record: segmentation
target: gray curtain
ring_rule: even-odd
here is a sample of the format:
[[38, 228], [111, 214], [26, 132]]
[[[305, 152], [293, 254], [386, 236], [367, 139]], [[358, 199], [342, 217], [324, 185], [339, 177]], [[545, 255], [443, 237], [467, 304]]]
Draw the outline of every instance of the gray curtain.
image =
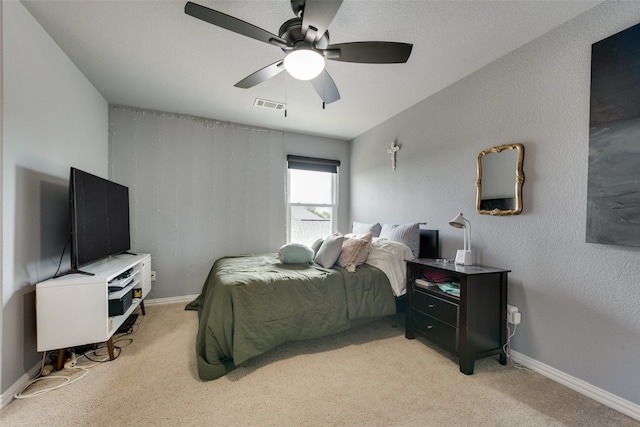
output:
[[152, 255], [152, 267], [158, 274], [150, 298], [165, 298], [199, 293], [213, 261], [221, 256], [249, 253], [276, 252], [285, 241], [285, 199], [286, 157], [284, 153], [284, 136], [282, 132], [252, 128], [189, 116], [117, 106], [110, 106], [109, 178], [129, 187], [132, 249]]

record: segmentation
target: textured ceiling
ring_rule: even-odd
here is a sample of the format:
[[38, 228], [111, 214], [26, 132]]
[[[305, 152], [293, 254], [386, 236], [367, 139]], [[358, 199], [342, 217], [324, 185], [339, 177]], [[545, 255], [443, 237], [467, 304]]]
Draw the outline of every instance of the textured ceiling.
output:
[[[282, 58], [284, 53], [278, 48], [222, 29], [184, 14], [185, 1], [124, 1], [120, 0], [42, 1], [22, 0], [25, 6], [109, 103], [187, 114], [261, 127], [346, 139], [355, 137], [460, 79], [594, 6], [602, 1], [467, 1], [345, 0], [329, 28], [331, 43], [359, 41], [392, 41], [413, 43], [413, 51], [407, 64], [374, 65], [327, 61], [327, 67], [343, 98], [322, 110], [322, 102], [309, 82], [298, 81], [283, 73], [251, 89], [234, 88], [234, 84], [251, 73]], [[213, 0], [194, 1], [236, 17], [276, 34], [281, 24], [294, 16], [288, 0], [220, 1]], [[253, 107], [256, 98], [288, 103], [287, 117], [281, 112]]]

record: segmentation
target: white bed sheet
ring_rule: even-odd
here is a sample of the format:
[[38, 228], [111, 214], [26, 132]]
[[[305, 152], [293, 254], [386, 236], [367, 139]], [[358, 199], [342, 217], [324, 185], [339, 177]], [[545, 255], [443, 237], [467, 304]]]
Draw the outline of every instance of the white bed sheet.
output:
[[384, 239], [374, 239], [371, 245], [371, 251], [365, 263], [378, 268], [383, 271], [388, 278], [395, 296], [398, 297], [406, 294], [406, 265], [405, 261], [414, 259], [413, 253], [409, 247], [404, 244]]

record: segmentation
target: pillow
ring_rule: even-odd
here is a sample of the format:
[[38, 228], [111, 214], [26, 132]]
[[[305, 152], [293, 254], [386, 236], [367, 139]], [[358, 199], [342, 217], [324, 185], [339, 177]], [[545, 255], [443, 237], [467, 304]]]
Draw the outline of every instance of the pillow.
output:
[[338, 264], [343, 267], [349, 272], [355, 272], [357, 266], [362, 264], [366, 261], [371, 249], [371, 233], [367, 233], [368, 239], [352, 238], [345, 238], [342, 245], [342, 249], [338, 260]]
[[408, 224], [395, 225], [383, 224], [380, 234], [380, 238], [402, 243], [408, 246], [411, 250], [415, 258], [419, 256], [420, 242], [420, 234], [419, 223], [410, 223]]
[[320, 238], [319, 238], [312, 244], [311, 248], [314, 252], [314, 256], [315, 256], [320, 248], [324, 241], [324, 239]]
[[409, 247], [402, 243], [397, 242], [384, 239], [375, 239], [372, 243], [372, 249], [377, 248], [383, 249], [390, 252], [397, 259], [404, 261], [411, 260], [415, 258], [412, 251]]
[[370, 244], [373, 240], [373, 236], [372, 232], [366, 232], [368, 233], [361, 234], [353, 233], [349, 233], [344, 235], [345, 238], [353, 238], [367, 240]]
[[291, 243], [283, 246], [279, 249], [278, 253], [278, 257], [282, 263], [287, 264], [303, 264], [312, 262], [315, 254], [313, 250], [305, 245], [298, 243]]
[[352, 233], [359, 234], [363, 234], [371, 232], [373, 237], [379, 237], [381, 230], [381, 226], [379, 223], [371, 224], [362, 223], [354, 221], [352, 227]]
[[332, 268], [338, 259], [341, 251], [344, 238], [341, 234], [335, 234], [327, 237], [322, 244], [314, 258], [315, 262], [326, 268]]
[[[345, 240], [343, 243], [343, 249], [344, 251], [346, 240], [349, 239], [359, 239], [367, 241], [370, 245], [372, 242], [373, 238], [372, 232], [369, 232], [365, 234], [360, 234], [350, 233], [345, 235]], [[357, 264], [355, 265], [359, 265], [365, 262], [370, 251], [370, 246], [369, 244], [369, 250], [366, 251], [366, 253], [361, 253], [359, 258], [356, 260]]]

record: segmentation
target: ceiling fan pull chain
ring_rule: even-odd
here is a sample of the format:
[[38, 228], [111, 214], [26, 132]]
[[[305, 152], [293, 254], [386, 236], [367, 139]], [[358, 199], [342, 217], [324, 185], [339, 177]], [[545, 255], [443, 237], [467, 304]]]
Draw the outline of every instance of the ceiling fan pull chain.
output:
[[[291, 76], [300, 80], [311, 80], [315, 90], [323, 100], [323, 110], [330, 104], [339, 100], [340, 96], [334, 81], [324, 68], [325, 60], [369, 64], [387, 64], [406, 63], [411, 53], [413, 45], [408, 43], [385, 41], [366, 41], [329, 44], [329, 35], [328, 28], [344, 0], [291, 0], [292, 9], [297, 18], [287, 20], [280, 28], [277, 35], [237, 18], [199, 4], [187, 1], [184, 10], [187, 15], [240, 35], [280, 48], [286, 55], [284, 59], [262, 68], [246, 77], [233, 86], [248, 89], [273, 77], [286, 69], [287, 73], [291, 73], [291, 67], [285, 67], [285, 61], [290, 65], [295, 64], [297, 56], [310, 54], [319, 66], [312, 73], [296, 77], [295, 71]], [[322, 82], [317, 78], [319, 69], [323, 70]], [[285, 106], [285, 118], [288, 113]]]
[[322, 77], [323, 75], [323, 94], [322, 98], [323, 102], [322, 105], [322, 109], [325, 110], [326, 101], [326, 90], [325, 79], [326, 73], [323, 69]]
[[287, 111], [288, 107], [287, 98], [287, 91], [288, 73], [285, 73], [285, 106], [284, 113], [285, 119], [287, 116]]

